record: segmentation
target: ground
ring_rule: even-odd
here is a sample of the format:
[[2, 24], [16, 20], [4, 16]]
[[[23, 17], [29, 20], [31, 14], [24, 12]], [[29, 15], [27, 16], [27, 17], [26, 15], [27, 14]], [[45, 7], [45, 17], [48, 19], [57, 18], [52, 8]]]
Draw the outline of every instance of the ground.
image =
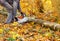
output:
[[[7, 13], [6, 14], [4, 12], [7, 12], [5, 11], [5, 8], [2, 7], [0, 7], [0, 10], [2, 10], [2, 12], [0, 11], [0, 41], [60, 41], [60, 29], [56, 29], [54, 30], [52, 29], [53, 27], [50, 28], [49, 26], [44, 26], [40, 24], [35, 23], [33, 21], [32, 22], [27, 22], [27, 23], [19, 24], [20, 23], [14, 22], [14, 23], [10, 23], [10, 24], [4, 24], [5, 21], [6, 20], [7, 16], [6, 17]], [[39, 5], [41, 5], [40, 3], [41, 2], [40, 0], [33, 0], [33, 1], [32, 0], [21, 0], [21, 7], [23, 12], [26, 14], [26, 16], [28, 16], [30, 17], [33, 16], [36, 17], [38, 19], [46, 20], [46, 21], [54, 22], [60, 24], [60, 14], [58, 14], [55, 11], [52, 10], [52, 7], [51, 7], [52, 5], [51, 5], [51, 2], [47, 0], [45, 1], [43, 0], [43, 4], [42, 5], [44, 6], [44, 10], [46, 10], [46, 11], [44, 11], [44, 13], [42, 13], [39, 11], [40, 10], [40, 6]], [[22, 18], [17, 14], [17, 16], [18, 18]], [[52, 13], [51, 11], [53, 11]], [[32, 3], [34, 3], [32, 4]], [[2, 10], [3, 9], [3, 10]]]
[[60, 41], [60, 31], [58, 30], [52, 30], [52, 29], [48, 27], [44, 27], [39, 24], [32, 22], [21, 24], [20, 24], [16, 22], [8, 24], [3, 24], [4, 20], [5, 19], [7, 19], [5, 17], [7, 16], [0, 15], [1, 19], [0, 17], [1, 20], [0, 23], [1, 21], [0, 26], [0, 41]]

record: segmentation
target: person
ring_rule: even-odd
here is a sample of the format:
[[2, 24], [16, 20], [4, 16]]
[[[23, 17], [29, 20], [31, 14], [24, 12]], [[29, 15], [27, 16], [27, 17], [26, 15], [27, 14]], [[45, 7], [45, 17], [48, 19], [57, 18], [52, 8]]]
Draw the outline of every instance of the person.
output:
[[[6, 8], [8, 12], [8, 16], [5, 22], [5, 25], [7, 22], [7, 24], [15, 21], [14, 20], [15, 18], [17, 22], [21, 23], [26, 22], [28, 18], [26, 18], [24, 13], [21, 11], [20, 4], [19, 5], [20, 0], [0, 0], [0, 4]], [[16, 16], [17, 12], [17, 8], [23, 17], [23, 19], [19, 20]]]

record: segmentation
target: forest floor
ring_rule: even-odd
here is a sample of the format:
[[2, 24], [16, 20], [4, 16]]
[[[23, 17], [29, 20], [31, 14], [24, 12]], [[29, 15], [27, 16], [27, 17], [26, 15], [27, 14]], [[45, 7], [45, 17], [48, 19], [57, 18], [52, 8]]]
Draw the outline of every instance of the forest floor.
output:
[[[8, 24], [3, 24], [6, 19], [7, 16], [0, 14], [0, 41], [60, 41], [60, 30], [58, 29], [59, 30], [54, 30], [50, 28], [48, 27], [50, 26], [44, 27], [42, 25], [32, 22], [21, 24], [20, 24], [16, 22]], [[54, 12], [53, 14], [46, 14], [48, 15], [42, 14], [38, 14], [34, 15], [37, 17], [35, 18], [41, 19], [52, 22], [55, 22], [60, 24], [60, 19], [59, 15]], [[2, 11], [2, 13], [3, 13], [3, 12]], [[52, 26], [52, 28], [53, 28], [53, 27]]]
[[[16, 22], [8, 24], [4, 24], [2, 23], [6, 20], [6, 16], [4, 16], [0, 14], [0, 41], [60, 41], [60, 31], [58, 30], [54, 30], [50, 28], [47, 26], [48, 27], [43, 27], [39, 24], [32, 22], [21, 24], [20, 24]], [[56, 22], [56, 19], [55, 21], [56, 17], [55, 19], [53, 18], [49, 21]], [[47, 19], [45, 18], [41, 18], [44, 19], [46, 20]], [[47, 18], [48, 21], [50, 19], [48, 18]], [[57, 22], [59, 23], [58, 19]], [[55, 15], [55, 14], [54, 13], [54, 15]]]

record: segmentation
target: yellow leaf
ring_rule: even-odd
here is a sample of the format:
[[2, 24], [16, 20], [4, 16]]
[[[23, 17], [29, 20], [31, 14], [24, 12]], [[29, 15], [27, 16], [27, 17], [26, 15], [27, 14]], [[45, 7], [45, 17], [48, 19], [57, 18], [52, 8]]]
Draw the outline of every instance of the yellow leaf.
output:
[[3, 33], [3, 29], [0, 29], [0, 33]]
[[20, 35], [18, 34], [16, 34], [12, 36], [14, 40], [15, 39], [17, 38], [15, 37], [20, 37]]
[[15, 23], [11, 24], [15, 26], [18, 25], [18, 22], [14, 22]]

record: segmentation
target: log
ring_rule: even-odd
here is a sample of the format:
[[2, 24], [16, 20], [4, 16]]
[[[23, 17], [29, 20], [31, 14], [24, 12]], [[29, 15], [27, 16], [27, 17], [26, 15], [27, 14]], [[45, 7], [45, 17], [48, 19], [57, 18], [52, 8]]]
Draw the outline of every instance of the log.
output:
[[60, 24], [53, 22], [46, 21], [41, 19], [37, 19], [34, 17], [26, 17], [25, 19], [21, 19], [17, 22], [20, 23], [28, 22], [32, 21], [36, 23], [41, 24], [45, 26], [49, 26], [51, 28], [55, 30], [55, 29], [59, 29], [60, 31]]
[[28, 21], [35, 21], [33, 22], [41, 24], [45, 26], [49, 26], [51, 28], [56, 29], [60, 29], [60, 24], [53, 22], [46, 21], [41, 19], [36, 19], [32, 17], [30, 17], [29, 16]]

